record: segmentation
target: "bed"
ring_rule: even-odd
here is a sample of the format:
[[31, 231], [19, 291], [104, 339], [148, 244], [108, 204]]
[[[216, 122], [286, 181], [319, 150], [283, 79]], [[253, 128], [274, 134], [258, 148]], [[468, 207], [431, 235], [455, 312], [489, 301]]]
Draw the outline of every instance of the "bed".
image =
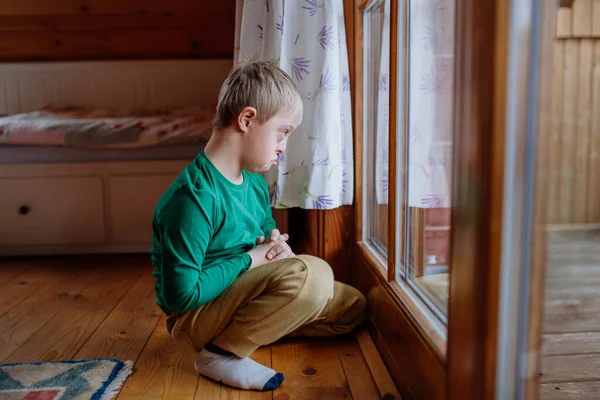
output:
[[211, 122], [220, 85], [231, 68], [231, 60], [188, 60], [182, 61], [96, 62], [13, 64], [0, 65], [0, 255], [25, 255], [130, 252], [147, 252], [151, 244], [151, 218], [156, 202], [174, 178], [203, 148], [211, 134]]

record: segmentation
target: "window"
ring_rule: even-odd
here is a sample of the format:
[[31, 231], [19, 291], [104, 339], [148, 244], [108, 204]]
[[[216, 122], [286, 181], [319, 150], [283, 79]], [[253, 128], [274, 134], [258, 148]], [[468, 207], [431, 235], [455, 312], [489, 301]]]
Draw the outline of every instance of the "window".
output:
[[365, 159], [365, 174], [366, 203], [373, 205], [366, 210], [365, 236], [379, 256], [387, 259], [388, 247], [388, 213], [389, 129], [389, 96], [388, 89], [389, 85], [390, 49], [390, 0], [379, 0], [371, 3], [365, 11], [364, 27], [365, 31], [365, 67], [365, 85], [371, 89], [365, 91], [365, 112], [368, 117], [364, 119], [365, 123], [364, 150], [366, 150]]
[[[420, 314], [440, 325], [445, 324], [448, 306], [450, 257], [453, 144], [455, 0], [418, 1], [414, 0], [398, 1], [382, 0], [370, 2], [364, 12], [364, 163], [363, 236], [370, 247], [388, 269], [387, 281], [396, 283], [396, 287], [422, 307]], [[389, 224], [389, 218], [395, 218], [395, 224]], [[388, 226], [396, 227], [390, 233]], [[389, 213], [392, 206], [396, 212]], [[390, 143], [397, 145], [392, 150]], [[394, 84], [396, 90], [389, 90]]]
[[[401, 61], [397, 64], [404, 68], [405, 80], [404, 99], [406, 103], [404, 110], [405, 121], [398, 133], [405, 141], [398, 140], [403, 163], [396, 166], [399, 177], [405, 177], [403, 198], [406, 205], [404, 218], [407, 232], [406, 243], [398, 243], [405, 248], [404, 262], [406, 282], [427, 301], [440, 318], [445, 321], [448, 301], [448, 270], [450, 266], [450, 241], [451, 227], [450, 212], [453, 141], [453, 117], [454, 105], [453, 92], [454, 70], [454, 0], [410, 1], [404, 13], [407, 24], [405, 46], [400, 42], [399, 56]], [[400, 272], [396, 279], [403, 279]]]

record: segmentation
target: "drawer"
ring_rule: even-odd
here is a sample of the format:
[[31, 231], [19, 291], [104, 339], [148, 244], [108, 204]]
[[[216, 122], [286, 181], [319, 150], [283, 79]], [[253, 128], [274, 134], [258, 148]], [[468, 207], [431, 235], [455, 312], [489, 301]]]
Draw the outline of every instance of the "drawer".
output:
[[75, 244], [93, 244], [105, 242], [103, 203], [103, 189], [101, 177], [66, 177], [62, 178], [0, 178], [0, 246]]
[[157, 202], [168, 187], [174, 180], [177, 175], [167, 175], [116, 176], [110, 177], [110, 202], [111, 224], [111, 236], [114, 241], [120, 243], [151, 243], [152, 237], [152, 218]]

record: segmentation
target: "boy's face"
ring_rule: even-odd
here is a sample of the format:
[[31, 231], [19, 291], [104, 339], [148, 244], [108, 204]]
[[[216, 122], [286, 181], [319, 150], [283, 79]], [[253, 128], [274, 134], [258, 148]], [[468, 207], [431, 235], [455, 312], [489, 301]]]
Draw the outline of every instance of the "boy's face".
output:
[[279, 156], [286, 150], [287, 140], [290, 135], [296, 128], [299, 123], [297, 116], [291, 113], [281, 112], [264, 122], [260, 122], [257, 118], [252, 118], [248, 123], [245, 138], [245, 142], [244, 169], [253, 172], [265, 172], [278, 163]]

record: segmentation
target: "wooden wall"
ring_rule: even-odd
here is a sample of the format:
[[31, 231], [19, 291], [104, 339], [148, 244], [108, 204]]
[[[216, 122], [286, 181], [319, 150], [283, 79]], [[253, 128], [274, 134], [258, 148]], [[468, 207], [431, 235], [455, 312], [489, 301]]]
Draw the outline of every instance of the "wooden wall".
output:
[[557, 17], [556, 37], [554, 45], [554, 63], [553, 67], [552, 92], [552, 112], [549, 116], [551, 123], [546, 142], [549, 161], [548, 224], [577, 224], [600, 223], [600, 0], [575, 0], [570, 8], [560, 8]]
[[204, 0], [0, 0], [0, 62], [10, 61], [136, 59], [211, 58], [232, 58], [233, 52], [235, 17], [235, 0], [208, 1]]

